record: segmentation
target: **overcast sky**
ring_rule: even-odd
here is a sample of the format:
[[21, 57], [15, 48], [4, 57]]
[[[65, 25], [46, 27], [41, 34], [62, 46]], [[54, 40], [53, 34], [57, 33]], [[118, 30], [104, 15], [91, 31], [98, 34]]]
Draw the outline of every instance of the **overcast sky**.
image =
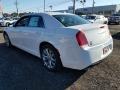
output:
[[[18, 7], [19, 5], [19, 11], [22, 12], [39, 12], [37, 11], [42, 12], [43, 10], [43, 4], [44, 0], [18, 0], [19, 4]], [[46, 0], [46, 9], [49, 10], [50, 10], [49, 6], [51, 5], [53, 6], [53, 10], [63, 10], [69, 8], [67, 7], [72, 5], [72, 0]], [[14, 5], [15, 1], [16, 0], [1, 0], [1, 2], [3, 9], [4, 12], [10, 12], [8, 13], [14, 12], [16, 11], [15, 4]], [[120, 4], [120, 0], [95, 0], [96, 4], [95, 4], [96, 6], [107, 5], [116, 4]], [[85, 0], [87, 1], [85, 5], [85, 7], [89, 7], [92, 6], [92, 0]], [[76, 2], [76, 8], [79, 8], [83, 6], [79, 3], [81, 2]]]

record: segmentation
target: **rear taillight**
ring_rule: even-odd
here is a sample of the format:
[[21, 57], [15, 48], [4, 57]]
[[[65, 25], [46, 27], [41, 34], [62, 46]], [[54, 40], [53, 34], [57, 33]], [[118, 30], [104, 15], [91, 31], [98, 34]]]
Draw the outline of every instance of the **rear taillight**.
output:
[[78, 41], [79, 46], [87, 45], [88, 43], [88, 42], [84, 33], [80, 31], [76, 34], [77, 43]]

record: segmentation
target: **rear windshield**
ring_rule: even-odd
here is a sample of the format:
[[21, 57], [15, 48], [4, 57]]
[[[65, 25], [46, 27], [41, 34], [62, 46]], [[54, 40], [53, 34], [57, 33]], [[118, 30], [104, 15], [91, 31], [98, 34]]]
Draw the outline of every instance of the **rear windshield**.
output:
[[86, 24], [90, 23], [90, 22], [76, 15], [53, 15], [53, 17], [54, 17], [66, 27], [78, 25]]
[[97, 17], [95, 16], [86, 16], [86, 19], [95, 19]]

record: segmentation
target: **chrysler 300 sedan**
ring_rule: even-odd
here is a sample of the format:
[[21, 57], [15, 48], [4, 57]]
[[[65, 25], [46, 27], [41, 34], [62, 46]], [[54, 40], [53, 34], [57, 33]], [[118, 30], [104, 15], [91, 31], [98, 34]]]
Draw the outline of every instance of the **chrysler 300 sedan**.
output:
[[93, 24], [76, 15], [72, 14], [64, 13], [52, 13], [48, 14], [44, 13], [41, 13], [37, 14], [29, 14], [24, 16], [17, 21], [13, 26], [13, 27], [6, 28], [4, 31], [4, 35], [5, 41], [7, 46], [15, 46], [25, 51], [38, 57], [42, 60], [44, 65], [48, 70], [53, 71], [58, 71], [62, 69], [62, 67], [64, 67], [81, 70], [88, 67], [89, 66], [96, 63], [105, 58], [112, 52], [113, 48], [113, 40], [110, 33], [107, 25], [101, 24]]

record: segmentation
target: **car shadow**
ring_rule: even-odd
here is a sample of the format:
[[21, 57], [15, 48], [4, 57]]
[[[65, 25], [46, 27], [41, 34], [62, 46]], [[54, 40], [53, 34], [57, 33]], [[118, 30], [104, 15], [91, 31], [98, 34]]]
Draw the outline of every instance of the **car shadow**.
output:
[[69, 87], [70, 86], [83, 75], [86, 71], [87, 70], [75, 70], [64, 68], [62, 72], [51, 72], [47, 70], [44, 68], [40, 59], [19, 49], [14, 47], [10, 48], [6, 47], [4, 43], [0, 43], [0, 90], [63, 90]]
[[111, 36], [115, 39], [120, 40], [120, 32], [117, 33]]

